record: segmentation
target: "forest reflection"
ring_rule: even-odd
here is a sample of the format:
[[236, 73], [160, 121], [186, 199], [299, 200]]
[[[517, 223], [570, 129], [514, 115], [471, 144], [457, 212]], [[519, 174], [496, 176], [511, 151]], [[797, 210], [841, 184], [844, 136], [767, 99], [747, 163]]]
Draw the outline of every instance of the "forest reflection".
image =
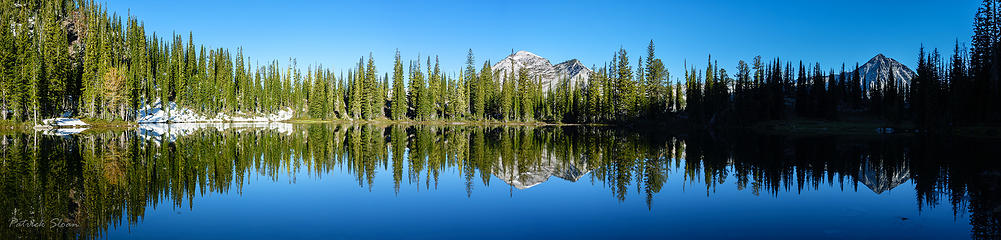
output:
[[[957, 138], [893, 137], [805, 137], [750, 135], [719, 137], [683, 135], [644, 134], [607, 128], [576, 127], [387, 126], [315, 124], [283, 126], [279, 128], [211, 126], [186, 131], [113, 131], [91, 132], [70, 136], [52, 136], [35, 133], [0, 133], [0, 213], [2, 238], [25, 235], [46, 238], [100, 237], [110, 228], [141, 223], [147, 208], [168, 204], [192, 208], [193, 199], [209, 192], [240, 194], [247, 178], [262, 176], [274, 181], [286, 175], [293, 183], [297, 172], [308, 172], [311, 177], [350, 173], [360, 187], [371, 189], [375, 181], [391, 181], [397, 193], [402, 185], [416, 185], [435, 190], [444, 171], [458, 171], [465, 183], [467, 196], [475, 195], [474, 182], [488, 185], [499, 180], [515, 189], [527, 189], [557, 178], [567, 181], [604, 186], [618, 201], [639, 200], [650, 206], [667, 181], [681, 181], [703, 187], [707, 197], [723, 186], [767, 197], [780, 197], [833, 185], [842, 191], [871, 191], [877, 195], [911, 181], [916, 191], [916, 208], [951, 206], [955, 214], [969, 214], [972, 238], [998, 238], [1001, 213], [1001, 173], [997, 159], [1001, 154], [998, 141]], [[73, 227], [17, 227], [11, 219], [52, 225], [54, 221]], [[671, 172], [682, 172], [683, 179], [667, 179]]]

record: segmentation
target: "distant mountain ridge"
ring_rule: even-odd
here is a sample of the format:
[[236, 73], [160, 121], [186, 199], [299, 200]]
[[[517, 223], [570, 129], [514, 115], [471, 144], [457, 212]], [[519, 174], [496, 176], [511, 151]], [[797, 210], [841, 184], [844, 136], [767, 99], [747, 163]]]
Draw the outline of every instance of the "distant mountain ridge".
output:
[[495, 76], [502, 82], [521, 69], [527, 69], [529, 77], [536, 78], [541, 78], [542, 90], [545, 91], [555, 87], [559, 84], [561, 79], [568, 79], [571, 86], [578, 86], [586, 82], [593, 73], [593, 71], [584, 65], [578, 59], [573, 59], [554, 65], [547, 59], [530, 52], [522, 50], [508, 56], [495, 64], [491, 68]]

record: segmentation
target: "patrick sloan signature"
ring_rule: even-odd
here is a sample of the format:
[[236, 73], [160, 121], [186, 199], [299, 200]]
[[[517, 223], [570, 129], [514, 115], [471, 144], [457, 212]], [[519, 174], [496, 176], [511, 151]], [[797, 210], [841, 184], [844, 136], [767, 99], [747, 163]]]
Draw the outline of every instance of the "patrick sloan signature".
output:
[[53, 218], [48, 221], [46, 221], [32, 217], [30, 217], [34, 215], [34, 212], [29, 212], [27, 218], [23, 217], [18, 209], [14, 209], [14, 211], [8, 224], [8, 227], [13, 228], [75, 228], [79, 227], [79, 224], [58, 218]]

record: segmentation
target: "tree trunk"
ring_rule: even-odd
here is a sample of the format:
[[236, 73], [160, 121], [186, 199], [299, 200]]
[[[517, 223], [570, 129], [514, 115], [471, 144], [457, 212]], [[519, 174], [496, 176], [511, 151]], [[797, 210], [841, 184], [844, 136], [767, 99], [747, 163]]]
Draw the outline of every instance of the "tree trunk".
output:
[[0, 119], [5, 120], [9, 119], [8, 118], [8, 108], [6, 103], [4, 102], [5, 103], [0, 103]]

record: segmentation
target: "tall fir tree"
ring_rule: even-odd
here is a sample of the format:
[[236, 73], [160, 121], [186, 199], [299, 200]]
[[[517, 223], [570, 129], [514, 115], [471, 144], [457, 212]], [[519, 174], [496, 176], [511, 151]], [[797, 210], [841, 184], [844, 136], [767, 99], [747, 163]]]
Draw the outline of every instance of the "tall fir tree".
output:
[[392, 90], [393, 92], [391, 107], [391, 118], [394, 120], [405, 120], [408, 107], [407, 103], [406, 90], [404, 84], [404, 77], [403, 66], [399, 50], [396, 50], [394, 59], [393, 82]]

